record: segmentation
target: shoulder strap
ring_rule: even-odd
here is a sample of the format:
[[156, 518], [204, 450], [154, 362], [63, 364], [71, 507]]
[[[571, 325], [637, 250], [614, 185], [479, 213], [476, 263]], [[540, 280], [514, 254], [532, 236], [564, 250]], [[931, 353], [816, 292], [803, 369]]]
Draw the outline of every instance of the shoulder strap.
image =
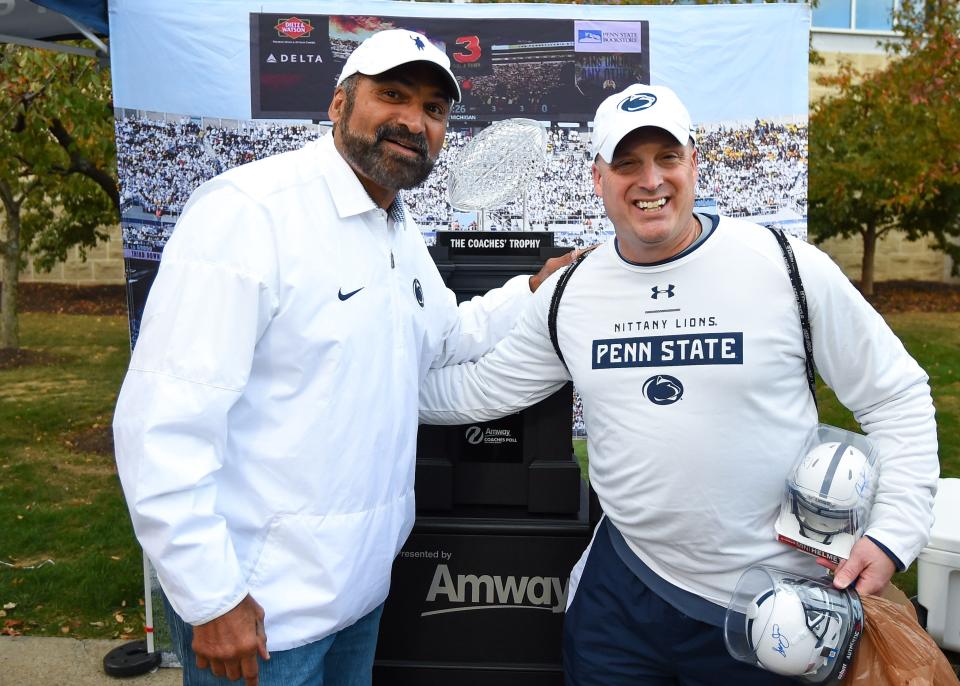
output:
[[556, 353], [561, 362], [566, 366], [565, 360], [559, 345], [557, 329], [557, 320], [560, 300], [569, 280], [576, 269], [596, 246], [593, 246], [583, 251], [564, 271], [559, 278], [552, 296], [548, 316], [548, 327], [550, 338]]
[[766, 227], [772, 232], [780, 247], [787, 267], [789, 276], [796, 300], [798, 308], [804, 343], [806, 374], [809, 388], [815, 404], [817, 405], [812, 337], [805, 293], [794, 254], [785, 235], [781, 230], [771, 227]]

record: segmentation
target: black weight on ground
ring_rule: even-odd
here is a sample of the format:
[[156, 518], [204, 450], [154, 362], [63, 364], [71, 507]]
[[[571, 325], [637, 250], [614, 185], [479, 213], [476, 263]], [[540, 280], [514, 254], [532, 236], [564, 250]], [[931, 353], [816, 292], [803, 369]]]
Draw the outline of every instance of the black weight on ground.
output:
[[108, 675], [114, 677], [130, 677], [145, 674], [158, 668], [161, 661], [160, 652], [148, 653], [145, 640], [130, 642], [115, 648], [108, 652], [103, 661], [104, 672]]

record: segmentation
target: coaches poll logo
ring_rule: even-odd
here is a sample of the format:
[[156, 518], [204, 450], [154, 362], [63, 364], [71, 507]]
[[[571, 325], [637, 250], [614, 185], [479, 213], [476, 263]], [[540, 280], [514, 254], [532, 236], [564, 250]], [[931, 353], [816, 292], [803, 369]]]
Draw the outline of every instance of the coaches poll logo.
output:
[[309, 36], [314, 29], [310, 20], [304, 20], [295, 16], [284, 19], [280, 19], [275, 26], [278, 36], [289, 38], [294, 40]]
[[657, 375], [647, 379], [643, 385], [642, 390], [647, 399], [657, 405], [669, 405], [681, 400], [684, 389], [682, 383], [675, 377], [668, 375]]
[[424, 306], [424, 300], [423, 291], [419, 280], [415, 278], [413, 281], [413, 292], [416, 299], [420, 307], [423, 308]]
[[471, 425], [465, 432], [464, 437], [470, 445], [492, 445], [515, 444], [519, 443], [519, 438], [515, 436], [512, 430], [508, 428], [483, 428], [476, 425]]
[[641, 93], [628, 96], [620, 102], [619, 107], [622, 110], [628, 112], [637, 112], [642, 111], [651, 107], [657, 102], [657, 97], [651, 93]]

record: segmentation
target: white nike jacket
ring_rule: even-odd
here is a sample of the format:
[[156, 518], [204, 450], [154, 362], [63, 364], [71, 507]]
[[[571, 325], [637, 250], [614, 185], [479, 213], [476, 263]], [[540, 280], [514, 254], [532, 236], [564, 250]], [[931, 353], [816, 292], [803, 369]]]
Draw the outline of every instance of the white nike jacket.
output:
[[200, 187], [191, 197], [168, 244], [144, 313], [140, 334], [118, 402], [114, 424], [118, 469], [136, 532], [175, 610], [188, 622], [199, 625], [224, 614], [249, 593], [264, 607], [269, 650], [285, 650], [317, 640], [349, 625], [382, 603], [387, 596], [392, 562], [414, 523], [414, 471], [419, 385], [430, 367], [477, 358], [510, 329], [529, 297], [527, 277], [515, 277], [505, 287], [457, 307], [453, 293], [446, 288], [413, 221], [377, 208], [327, 136], [298, 150], [233, 169]]

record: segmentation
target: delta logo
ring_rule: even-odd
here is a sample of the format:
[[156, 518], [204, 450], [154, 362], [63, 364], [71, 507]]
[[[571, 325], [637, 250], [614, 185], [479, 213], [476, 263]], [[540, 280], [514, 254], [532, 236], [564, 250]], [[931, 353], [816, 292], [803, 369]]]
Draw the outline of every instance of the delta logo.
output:
[[280, 19], [274, 28], [276, 29], [279, 36], [286, 37], [295, 40], [309, 35], [315, 29], [312, 26], [311, 20], [294, 17]]

